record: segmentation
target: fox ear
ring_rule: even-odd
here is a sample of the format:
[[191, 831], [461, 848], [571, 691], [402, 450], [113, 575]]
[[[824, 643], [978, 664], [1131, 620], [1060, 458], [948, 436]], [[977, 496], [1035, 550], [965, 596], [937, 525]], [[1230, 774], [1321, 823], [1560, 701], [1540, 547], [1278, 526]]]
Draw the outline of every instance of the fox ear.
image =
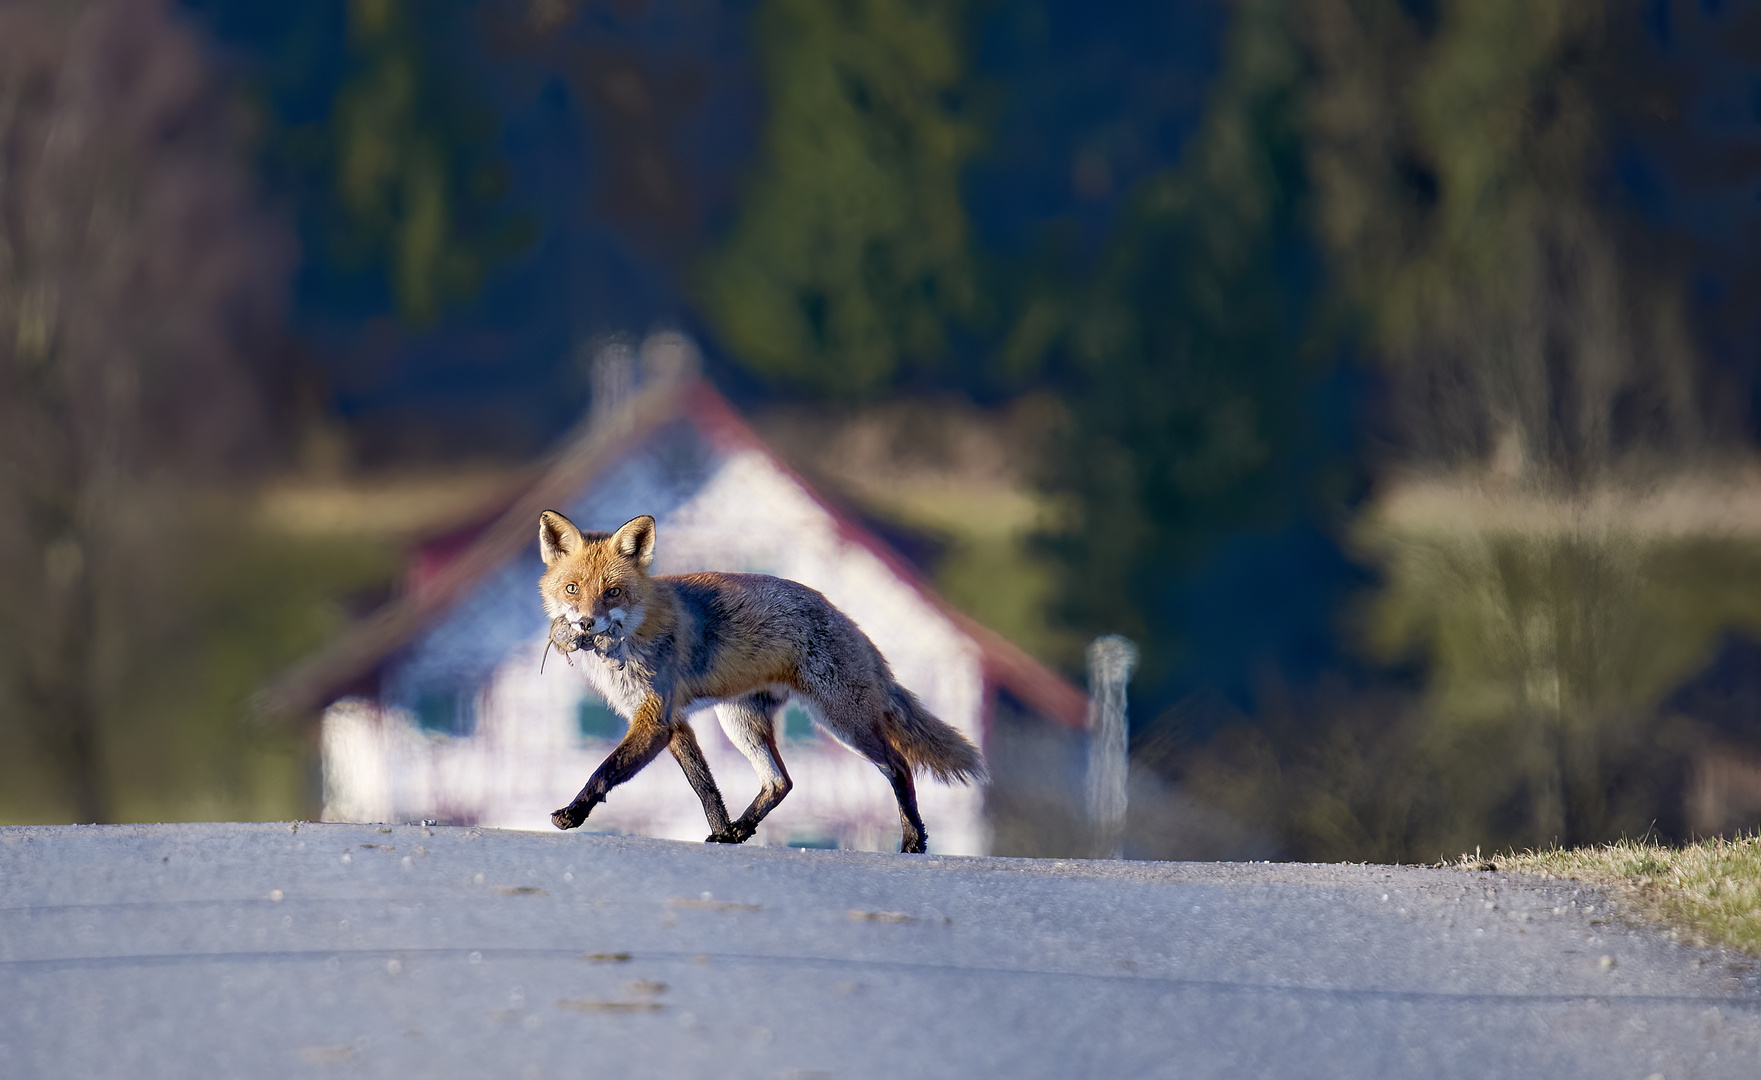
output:
[[612, 542], [617, 551], [626, 557], [635, 559], [640, 566], [646, 567], [652, 562], [655, 543], [656, 522], [652, 516], [642, 515], [626, 523], [612, 536]]
[[585, 547], [585, 540], [580, 530], [564, 516], [554, 511], [547, 510], [540, 514], [539, 540], [542, 560], [546, 566], [552, 565], [562, 558], [577, 553]]

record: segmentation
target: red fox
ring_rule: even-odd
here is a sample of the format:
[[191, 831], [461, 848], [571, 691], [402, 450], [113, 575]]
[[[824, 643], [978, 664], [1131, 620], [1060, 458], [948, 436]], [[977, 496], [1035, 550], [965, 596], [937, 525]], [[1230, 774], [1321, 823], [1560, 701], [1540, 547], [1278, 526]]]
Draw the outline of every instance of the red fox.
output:
[[[793, 787], [776, 746], [775, 719], [792, 694], [806, 701], [817, 723], [842, 744], [874, 763], [894, 788], [902, 826], [901, 852], [925, 852], [927, 835], [916, 804], [913, 770], [927, 771], [943, 782], [984, 782], [988, 771], [976, 747], [896, 682], [885, 659], [857, 625], [818, 592], [794, 581], [757, 574], [707, 573], [653, 577], [646, 572], [655, 552], [656, 520], [638, 516], [613, 533], [583, 531], [554, 510], [540, 515], [540, 549], [545, 567], [538, 587], [552, 624], [552, 644], [588, 655], [585, 668], [594, 686], [629, 723], [628, 733], [569, 804], [550, 815], [558, 829], [578, 828], [612, 788], [628, 780], [666, 747], [677, 760], [702, 804], [711, 832], [707, 842], [743, 843]], [[759, 793], [739, 819], [731, 821], [685, 714], [711, 702], [726, 735], [753, 765], [761, 780]]]

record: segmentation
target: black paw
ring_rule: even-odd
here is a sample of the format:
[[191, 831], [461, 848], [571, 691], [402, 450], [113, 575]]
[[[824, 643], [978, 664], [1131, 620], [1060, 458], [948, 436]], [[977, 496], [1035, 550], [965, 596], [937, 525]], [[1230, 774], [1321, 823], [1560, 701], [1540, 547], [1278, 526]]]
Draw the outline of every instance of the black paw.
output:
[[711, 843], [738, 844], [751, 838], [755, 832], [755, 826], [742, 821], [735, 821], [725, 830], [712, 833], [704, 842]]
[[560, 830], [567, 830], [579, 827], [587, 818], [590, 808], [573, 804], [555, 811], [551, 814], [551, 822]]
[[900, 852], [920, 854], [926, 853], [926, 837], [907, 837], [902, 840]]

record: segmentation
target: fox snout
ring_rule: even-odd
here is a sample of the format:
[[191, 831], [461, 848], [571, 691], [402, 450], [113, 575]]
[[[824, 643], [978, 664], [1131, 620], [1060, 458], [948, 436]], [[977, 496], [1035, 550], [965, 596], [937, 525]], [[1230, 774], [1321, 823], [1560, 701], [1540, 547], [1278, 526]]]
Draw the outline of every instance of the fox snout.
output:
[[563, 616], [568, 622], [592, 634], [602, 634], [623, 630], [629, 621], [629, 613], [621, 606], [612, 608], [602, 614], [595, 614], [582, 613], [573, 606], [564, 609]]
[[618, 634], [634, 630], [641, 620], [642, 608], [622, 605], [612, 606], [602, 610], [582, 610], [581, 605], [569, 604], [554, 607], [555, 617], [560, 618], [581, 632], [596, 635], [611, 633]]

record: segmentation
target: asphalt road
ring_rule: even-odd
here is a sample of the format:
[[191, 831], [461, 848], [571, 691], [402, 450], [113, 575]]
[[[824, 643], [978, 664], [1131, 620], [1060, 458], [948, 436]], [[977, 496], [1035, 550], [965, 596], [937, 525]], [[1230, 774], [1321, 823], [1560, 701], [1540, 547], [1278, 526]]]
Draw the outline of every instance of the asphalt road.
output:
[[1664, 932], [1612, 921], [1597, 891], [1485, 873], [1364, 866], [1063, 862], [720, 847], [631, 838], [411, 826], [223, 824], [0, 829], [0, 1076], [14, 1078], [289, 1076], [556, 1077], [1521, 1077], [1761, 1077], [1761, 980], [1740, 956], [1673, 944]]

